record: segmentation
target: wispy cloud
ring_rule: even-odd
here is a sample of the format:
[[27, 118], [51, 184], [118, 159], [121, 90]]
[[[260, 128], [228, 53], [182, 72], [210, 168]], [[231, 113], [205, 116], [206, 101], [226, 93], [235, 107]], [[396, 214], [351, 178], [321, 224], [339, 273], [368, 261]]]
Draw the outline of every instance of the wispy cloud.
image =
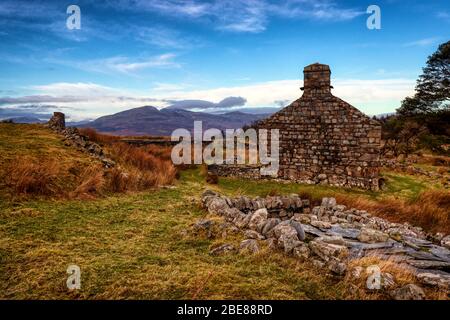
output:
[[406, 47], [424, 47], [432, 45], [436, 43], [441, 38], [437, 37], [428, 37], [430, 38], [426, 38], [417, 40], [410, 42], [404, 43], [403, 46]]
[[129, 10], [155, 12], [162, 15], [171, 16], [182, 19], [191, 19], [189, 20], [213, 25], [216, 29], [235, 32], [242, 32], [257, 33], [266, 30], [271, 16], [294, 19], [298, 18], [303, 19], [327, 21], [340, 21], [352, 19], [365, 13], [361, 8], [344, 7], [331, 0], [284, 0], [280, 1], [262, 0], [216, 0], [208, 2], [197, 0], [184, 1], [174, 0], [156, 0], [152, 1], [140, 0], [123, 0], [109, 4], [122, 10]]
[[183, 34], [179, 31], [160, 25], [158, 26], [147, 27], [135, 26], [130, 29], [134, 29], [135, 39], [142, 42], [156, 46], [162, 48], [181, 49], [185, 49], [195, 47], [203, 46], [203, 41], [197, 38]]
[[31, 96], [11, 97], [0, 97], [0, 105], [28, 104], [53, 103], [61, 103], [59, 102], [67, 103], [84, 101], [88, 101], [88, 97], [66, 96], [59, 96], [57, 97], [49, 95], [29, 95]]
[[26, 19], [31, 18], [35, 19], [44, 20], [60, 15], [65, 15], [65, 10], [58, 10], [58, 5], [53, 5], [47, 1], [43, 1], [39, 0], [35, 1], [17, 0], [12, 1], [10, 0], [3, 0], [0, 3], [0, 17], [7, 19]]
[[171, 53], [168, 53], [146, 59], [136, 62], [127, 61], [127, 59], [115, 59], [115, 61], [109, 60], [108, 67], [114, 70], [124, 73], [131, 73], [145, 69], [152, 68], [178, 68], [182, 65], [173, 61], [176, 55]]
[[441, 11], [436, 14], [437, 17], [446, 21], [450, 22], [450, 13], [446, 11]]
[[298, 18], [332, 21], [341, 21], [350, 20], [359, 16], [365, 14], [365, 10], [354, 8], [346, 8], [339, 6], [336, 2], [328, 0], [289, 0], [270, 5], [270, 10], [283, 17]]
[[91, 16], [89, 10], [83, 10], [84, 6], [80, 4], [82, 9], [82, 28], [78, 30], [69, 30], [66, 26], [66, 20], [68, 16], [66, 12], [67, 4], [57, 1], [46, 1], [38, 0], [34, 1], [20, 0], [2, 0], [0, 3], [0, 28], [8, 31], [4, 31], [6, 35], [19, 33], [23, 31], [44, 34], [57, 37], [63, 39], [79, 42], [83, 42], [93, 38], [95, 39], [112, 40], [123, 37], [125, 33], [122, 28], [116, 24], [108, 23], [107, 25], [98, 21]]
[[1, 0], [0, 5], [0, 24], [4, 36], [8, 35], [10, 31], [14, 32], [22, 30], [44, 32], [62, 39], [78, 42], [83, 42], [93, 39], [98, 39], [110, 41], [135, 40], [140, 41], [163, 48], [182, 49], [202, 46], [204, 41], [160, 24], [142, 25], [139, 20], [123, 23], [109, 19], [107, 14], [100, 17], [95, 15], [95, 7], [108, 10], [116, 10], [121, 12], [146, 13], [155, 14], [167, 18], [193, 22], [226, 32], [243, 33], [260, 33], [267, 29], [273, 17], [327, 21], [341, 21], [350, 20], [364, 13], [364, 10], [339, 4], [333, 0], [213, 0], [209, 1], [197, 0], [119, 0], [100, 2], [89, 2], [80, 0], [79, 4], [82, 10], [82, 28], [78, 30], [68, 30], [65, 25], [67, 17], [66, 6], [58, 1], [47, 1]]
[[164, 92], [177, 91], [184, 90], [192, 86], [188, 84], [176, 84], [168, 83], [156, 82], [152, 88], [151, 89], [152, 91], [159, 92]]
[[39, 85], [31, 86], [30, 89], [43, 93], [50, 96], [82, 96], [87, 98], [91, 97], [122, 94], [124, 92], [107, 86], [105, 86], [93, 83], [87, 83], [79, 82], [77, 83], [61, 82], [44, 85]]
[[66, 66], [89, 72], [94, 72], [106, 74], [115, 74], [138, 75], [139, 71], [147, 69], [168, 69], [179, 68], [183, 65], [175, 61], [176, 54], [172, 53], [166, 53], [164, 54], [141, 58], [134, 58], [122, 56], [117, 56], [105, 58], [80, 61], [78, 60], [68, 60], [56, 58], [48, 58], [47, 62]]

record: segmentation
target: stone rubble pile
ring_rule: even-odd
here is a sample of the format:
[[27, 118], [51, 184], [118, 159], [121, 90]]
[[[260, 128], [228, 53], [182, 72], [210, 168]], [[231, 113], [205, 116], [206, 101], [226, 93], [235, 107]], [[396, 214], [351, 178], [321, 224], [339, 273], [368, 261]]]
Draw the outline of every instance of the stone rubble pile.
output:
[[387, 160], [383, 162], [383, 166], [391, 169], [395, 169], [406, 172], [412, 174], [424, 175], [430, 178], [442, 178], [445, 177], [441, 174], [437, 172], [426, 170], [422, 168], [413, 166], [413, 165], [407, 163], [403, 163], [395, 161], [391, 161]]
[[77, 128], [73, 127], [65, 127], [65, 115], [60, 112], [54, 112], [54, 114], [47, 124], [49, 128], [63, 135], [66, 146], [73, 146], [87, 153], [91, 156], [100, 160], [105, 168], [110, 168], [115, 166], [115, 162], [107, 157], [104, 153], [102, 148], [96, 143], [88, 140], [89, 138], [80, 134]]
[[[374, 216], [367, 212], [337, 204], [335, 198], [323, 198], [320, 206], [311, 207], [311, 203], [295, 194], [287, 196], [277, 196], [262, 198], [251, 198], [243, 196], [235, 198], [229, 198], [209, 190], [202, 194], [202, 205], [211, 214], [222, 216], [228, 224], [244, 233], [245, 238], [238, 249], [228, 244], [215, 248], [213, 254], [220, 254], [232, 251], [248, 251], [253, 253], [259, 251], [259, 243], [263, 241], [271, 248], [278, 248], [302, 261], [309, 260], [317, 267], [326, 268], [335, 275], [342, 276], [349, 272], [348, 265], [351, 260], [373, 255], [401, 264], [416, 275], [417, 282], [427, 286], [436, 287], [448, 293], [450, 288], [450, 234], [445, 237], [441, 234], [429, 235], [420, 228], [407, 224], [393, 223]], [[402, 298], [406, 297], [415, 298], [422, 297], [422, 293], [414, 285], [407, 288], [401, 288], [391, 292], [394, 298]], [[396, 280], [389, 273], [382, 273], [384, 287], [392, 287]], [[210, 220], [202, 220], [203, 225]], [[428, 239], [433, 239], [437, 244]], [[352, 274], [356, 271], [351, 269]]]

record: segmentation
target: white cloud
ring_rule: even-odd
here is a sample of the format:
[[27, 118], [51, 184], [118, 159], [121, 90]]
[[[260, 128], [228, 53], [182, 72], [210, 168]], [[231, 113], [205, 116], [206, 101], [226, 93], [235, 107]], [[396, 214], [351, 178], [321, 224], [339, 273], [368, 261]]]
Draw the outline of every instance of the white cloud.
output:
[[[363, 106], [378, 106], [384, 109], [380, 112], [389, 111], [395, 111], [392, 109], [388, 109], [392, 103], [396, 103], [398, 107], [402, 99], [413, 94], [416, 81], [413, 79], [393, 79], [371, 80], [361, 80], [357, 79], [351, 80], [344, 80], [338, 79], [333, 82], [334, 89], [333, 94], [340, 97], [350, 103], [356, 106]], [[375, 110], [370, 110], [367, 108], [366, 112], [373, 114], [380, 113]]]
[[145, 95], [124, 89], [114, 88], [93, 83], [72, 83], [63, 82], [59, 83], [52, 83], [44, 85], [36, 85], [29, 88], [36, 94], [30, 96], [14, 97], [0, 97], [0, 105], [6, 105], [13, 108], [23, 104], [33, 103], [40, 104], [53, 103], [59, 108], [67, 108], [65, 112], [70, 120], [77, 120], [90, 119], [145, 105], [153, 105], [159, 107], [165, 106], [167, 102]]
[[[55, 83], [44, 85], [34, 86], [30, 89], [35, 90], [36, 95], [27, 97], [7, 98], [0, 98], [0, 103], [11, 106], [28, 103], [52, 103], [67, 108], [67, 115], [74, 120], [89, 118], [94, 118], [145, 105], [151, 105], [161, 108], [169, 105], [178, 100], [205, 100], [217, 103], [228, 97], [241, 97], [246, 101], [245, 108], [278, 107], [282, 101], [284, 105], [295, 100], [301, 96], [302, 80], [279, 80], [240, 86], [223, 87], [203, 90], [190, 90], [186, 87], [178, 84], [173, 85], [165, 83], [158, 84], [150, 93], [134, 92], [127, 90], [108, 87], [93, 83]], [[415, 79], [399, 79], [368, 80], [352, 79], [336, 79], [332, 81], [334, 88], [332, 93], [370, 115], [395, 111], [405, 97], [414, 94]]]
[[[333, 94], [345, 100], [369, 114], [376, 114], [393, 111], [400, 105], [400, 101], [414, 92], [415, 80], [411, 79], [358, 80], [360, 79], [349, 80], [337, 79], [332, 81], [334, 87]], [[216, 102], [230, 96], [243, 96], [247, 101], [246, 107], [270, 107], [279, 105], [279, 101], [283, 101], [287, 100], [292, 101], [300, 97], [302, 92], [298, 89], [302, 86], [302, 81], [296, 80], [280, 80], [241, 86], [214, 88], [216, 89], [166, 92], [154, 96], [159, 99], [176, 100], [188, 100], [201, 99]]]

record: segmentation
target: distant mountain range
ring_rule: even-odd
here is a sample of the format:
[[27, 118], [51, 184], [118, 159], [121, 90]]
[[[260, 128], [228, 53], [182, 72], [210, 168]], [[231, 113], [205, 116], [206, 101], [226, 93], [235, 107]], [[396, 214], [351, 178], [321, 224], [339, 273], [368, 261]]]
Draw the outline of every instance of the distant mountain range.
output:
[[[142, 135], [169, 136], [175, 129], [182, 128], [192, 131], [193, 129], [194, 121], [202, 121], [204, 130], [210, 128], [216, 128], [220, 130], [229, 129], [237, 129], [261, 119], [267, 118], [272, 114], [280, 110], [279, 108], [242, 108], [243, 111], [234, 111], [226, 113], [218, 113], [214, 112], [214, 108], [210, 108], [209, 112], [195, 112], [184, 109], [184, 105], [180, 106], [176, 105], [159, 110], [152, 106], [145, 106], [127, 110], [111, 115], [104, 116], [92, 121], [87, 120], [76, 122], [67, 121], [66, 125], [81, 128], [91, 127], [100, 132], [123, 136], [130, 135]], [[14, 123], [44, 123], [43, 119], [27, 115], [10, 118]], [[396, 113], [386, 113], [375, 116], [381, 118]]]
[[194, 121], [203, 121], [203, 130], [210, 128], [216, 128], [220, 130], [240, 128], [245, 125], [264, 118], [268, 117], [271, 113], [261, 114], [250, 114], [237, 111], [220, 114], [214, 114], [202, 112], [194, 112], [182, 109], [174, 108], [166, 108], [159, 110], [152, 106], [145, 106], [124, 111], [111, 115], [101, 117], [91, 122], [77, 125], [80, 127], [90, 127], [95, 129], [100, 132], [118, 135], [151, 135], [166, 136], [170, 135], [175, 129], [182, 128], [193, 131]]
[[35, 117], [29, 116], [17, 116], [19, 117], [14, 117], [5, 119], [2, 121], [11, 121], [14, 123], [22, 123], [26, 124], [39, 123], [45, 123], [46, 121]]

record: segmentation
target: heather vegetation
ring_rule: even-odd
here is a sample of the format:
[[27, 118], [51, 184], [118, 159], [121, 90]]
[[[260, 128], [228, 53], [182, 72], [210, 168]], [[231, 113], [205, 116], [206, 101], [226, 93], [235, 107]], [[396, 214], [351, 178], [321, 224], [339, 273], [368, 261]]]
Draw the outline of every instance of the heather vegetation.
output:
[[0, 187], [3, 191], [1, 197], [16, 198], [43, 197], [52, 198], [90, 198], [105, 195], [116, 192], [137, 191], [170, 184], [174, 181], [177, 171], [170, 159], [170, 149], [166, 147], [153, 146], [143, 147], [135, 147], [122, 143], [115, 136], [102, 135], [91, 129], [85, 129], [82, 133], [101, 145], [106, 153], [110, 155], [117, 164], [114, 168], [104, 168], [99, 161], [82, 152], [64, 144], [61, 138], [47, 128], [40, 125], [18, 125], [5, 123], [0, 125], [2, 140], [0, 145], [1, 151], [1, 161], [0, 174], [3, 182]]

